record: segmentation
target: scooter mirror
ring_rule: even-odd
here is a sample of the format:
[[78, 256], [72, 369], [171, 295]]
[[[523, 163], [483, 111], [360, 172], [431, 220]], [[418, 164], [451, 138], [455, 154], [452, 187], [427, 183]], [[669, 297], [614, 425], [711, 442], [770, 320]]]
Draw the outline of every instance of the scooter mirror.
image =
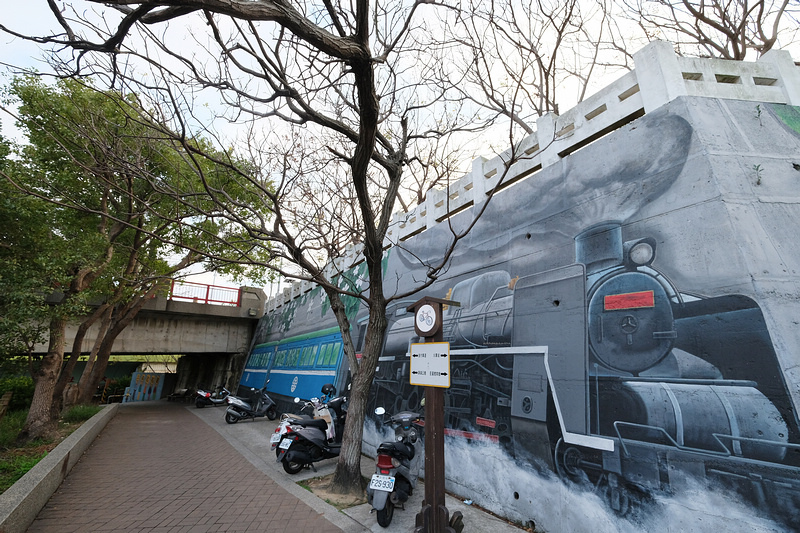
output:
[[379, 415], [384, 415], [386, 411], [383, 407], [377, 407], [375, 410], [375, 414], [381, 416]]
[[294, 399], [294, 403], [300, 403], [300, 401], [301, 401], [299, 397], [295, 397]]

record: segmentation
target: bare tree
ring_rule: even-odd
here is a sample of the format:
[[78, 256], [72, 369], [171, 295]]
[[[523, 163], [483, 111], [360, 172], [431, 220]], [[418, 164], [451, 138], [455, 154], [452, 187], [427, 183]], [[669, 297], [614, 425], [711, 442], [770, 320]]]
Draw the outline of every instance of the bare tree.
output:
[[[286, 277], [313, 281], [325, 290], [341, 330], [353, 385], [345, 437], [333, 487], [343, 492], [361, 489], [359, 461], [365, 406], [387, 324], [386, 309], [390, 301], [410, 295], [384, 293], [382, 258], [392, 212], [423, 198], [431, 186], [445, 186], [468, 158], [452, 154], [474, 154], [477, 134], [502, 127], [503, 137], [493, 134], [490, 142], [512, 147], [506, 160], [507, 170], [518, 157], [513, 147], [540, 114], [558, 111], [568, 76], [577, 79], [572, 98], [581, 100], [599, 67], [626, 67], [630, 52], [608, 2], [546, 1], [466, 3], [447, 0], [286, 2], [282, 0], [80, 0], [60, 2], [47, 0], [61, 31], [50, 35], [30, 36], [0, 25], [5, 32], [50, 46], [51, 60], [63, 75], [96, 74], [118, 89], [148, 98], [153, 135], [176, 144], [198, 179], [165, 183], [156, 173], [137, 171], [136, 176], [178, 205], [195, 210], [201, 220], [242, 227], [247, 238], [223, 240], [191, 219], [173, 219], [204, 240], [183, 240], [179, 234], [163, 238], [207, 259], [268, 266]], [[735, 50], [773, 46], [789, 4], [735, 5], [727, 27], [747, 26], [747, 39], [739, 33], [707, 35], [697, 29], [712, 19], [707, 3], [692, 10], [694, 38], [687, 29], [685, 42], [712, 50], [710, 42], [737, 42]], [[476, 204], [471, 224], [452, 229], [450, 245], [435, 264], [426, 265], [427, 275], [415, 289], [427, 288], [444, 270], [455, 247], [479, 217], [483, 207]], [[350, 265], [329, 269], [344, 248], [358, 242], [363, 248], [365, 286], [352, 284]], [[357, 360], [351, 336], [354, 301], [370, 309], [363, 356]], [[219, 258], [221, 246], [233, 246], [237, 255]], [[230, 123], [250, 128], [222, 135]], [[195, 142], [200, 134], [215, 140], [217, 146]], [[680, 3], [676, 3], [671, 20], [678, 21]], [[657, 20], [640, 17], [643, 29]]]
[[797, 16], [800, 11], [800, 4], [791, 0], [740, 0], [731, 2], [720, 0], [662, 0], [656, 1], [624, 0], [625, 16], [637, 24], [648, 40], [659, 39], [669, 40], [675, 44], [679, 53], [736, 60], [744, 60], [751, 50], [759, 56], [774, 48], [786, 47], [797, 42], [799, 26]]
[[462, 23], [447, 27], [462, 46], [453, 52], [462, 54], [451, 71], [453, 85], [462, 89], [463, 97], [490, 111], [487, 118], [502, 117], [516, 124], [520, 133], [529, 134], [535, 132], [535, 119], [547, 113], [559, 114], [559, 106], [564, 102], [574, 103], [582, 100], [592, 80], [608, 71], [627, 68], [626, 59], [620, 52], [621, 33], [611, 16], [611, 3], [605, 0], [590, 1], [501, 0], [490, 2], [473, 2], [461, 13]]
[[[442, 39], [444, 24], [459, 22], [457, 6], [430, 1], [289, 3], [281, 1], [243, 1], [191, 0], [143, 2], [116, 0], [104, 2], [118, 11], [99, 15], [67, 2], [62, 10], [54, 1], [49, 4], [62, 29], [61, 34], [37, 37], [39, 42], [63, 48], [53, 56], [63, 74], [108, 74], [109, 84], [153, 98], [148, 108], [160, 117], [154, 124], [172, 120], [170, 128], [158, 128], [158, 135], [180, 143], [201, 181], [164, 184], [154, 174], [138, 173], [160, 193], [194, 209], [205, 220], [223, 220], [248, 231], [235, 262], [268, 264], [286, 276], [313, 281], [325, 290], [341, 330], [353, 381], [344, 440], [333, 485], [338, 491], [361, 491], [360, 452], [366, 405], [387, 323], [386, 304], [409, 294], [385, 294], [382, 273], [383, 250], [392, 215], [398, 205], [423, 196], [432, 183], [445, 184], [456, 169], [451, 149], [465, 145], [462, 137], [492, 125], [495, 117], [479, 117], [486, 110], [465, 100], [441, 60], [459, 43]], [[249, 153], [250, 163], [192, 141], [199, 129], [220, 118], [251, 126], [247, 135], [238, 141]], [[350, 264], [332, 272], [325, 267], [354, 241], [363, 247], [366, 289], [347, 277]], [[483, 209], [476, 205], [473, 223], [452, 231], [451, 245], [436, 264], [427, 265], [427, 276], [415, 290], [429, 286], [446, 267], [454, 247], [470, 229]], [[350, 333], [354, 301], [369, 307], [366, 341], [361, 359], [357, 359]], [[183, 247], [209, 257], [221, 243], [212, 236], [203, 243], [180, 242]], [[211, 98], [210, 91], [224, 103], [220, 116], [201, 115], [208, 110], [197, 105], [199, 100]], [[216, 180], [205, 160], [225, 169], [226, 180]], [[403, 192], [403, 178], [410, 167], [418, 178]], [[254, 242], [269, 250], [268, 259], [254, 253]], [[189, 34], [195, 39], [191, 46], [180, 40]], [[506, 164], [516, 159], [513, 150]]]

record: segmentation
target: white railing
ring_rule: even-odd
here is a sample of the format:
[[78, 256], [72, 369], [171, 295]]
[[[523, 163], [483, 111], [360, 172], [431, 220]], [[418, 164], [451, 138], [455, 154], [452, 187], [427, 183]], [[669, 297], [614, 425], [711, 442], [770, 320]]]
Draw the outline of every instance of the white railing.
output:
[[[491, 159], [479, 158], [473, 161], [471, 172], [454, 182], [446, 189], [429, 191], [426, 200], [408, 213], [395, 213], [384, 246], [392, 246], [438, 224], [467, 207], [482, 202], [504, 176], [504, 184], [515, 182], [553, 164], [596, 139], [682, 96], [696, 96], [800, 105], [800, 69], [787, 51], [772, 50], [755, 62], [677, 57], [670, 43], [657, 40], [634, 54], [635, 69], [561, 115], [547, 114], [537, 119], [537, 131], [523, 140], [517, 148], [514, 165], [505, 173], [505, 163], [511, 160], [512, 152], [508, 150]], [[267, 311], [274, 309], [310, 290], [315, 284], [308, 282], [297, 282], [267, 303]], [[330, 274], [346, 269], [360, 261], [361, 246], [355, 246], [329, 266]]]

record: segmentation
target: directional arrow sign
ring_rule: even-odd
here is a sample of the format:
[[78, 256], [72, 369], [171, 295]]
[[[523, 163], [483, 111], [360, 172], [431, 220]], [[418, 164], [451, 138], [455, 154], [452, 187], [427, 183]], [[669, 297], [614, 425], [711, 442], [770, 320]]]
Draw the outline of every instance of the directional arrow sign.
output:
[[410, 384], [415, 385], [446, 388], [450, 388], [450, 357], [449, 352], [450, 346], [448, 342], [436, 342], [434, 343], [419, 343], [411, 344]]

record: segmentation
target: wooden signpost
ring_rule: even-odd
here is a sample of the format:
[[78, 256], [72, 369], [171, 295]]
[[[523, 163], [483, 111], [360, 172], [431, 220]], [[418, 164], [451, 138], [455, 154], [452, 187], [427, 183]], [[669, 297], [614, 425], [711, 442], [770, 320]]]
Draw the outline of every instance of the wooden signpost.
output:
[[422, 510], [417, 514], [415, 533], [460, 533], [463, 529], [463, 518], [461, 512], [455, 512], [451, 520], [445, 501], [444, 453], [444, 389], [450, 387], [449, 343], [443, 342], [442, 323], [443, 305], [458, 306], [459, 302], [426, 297], [407, 308], [415, 313], [415, 331], [425, 342], [411, 345], [410, 384], [425, 386], [425, 498], [422, 503]]

